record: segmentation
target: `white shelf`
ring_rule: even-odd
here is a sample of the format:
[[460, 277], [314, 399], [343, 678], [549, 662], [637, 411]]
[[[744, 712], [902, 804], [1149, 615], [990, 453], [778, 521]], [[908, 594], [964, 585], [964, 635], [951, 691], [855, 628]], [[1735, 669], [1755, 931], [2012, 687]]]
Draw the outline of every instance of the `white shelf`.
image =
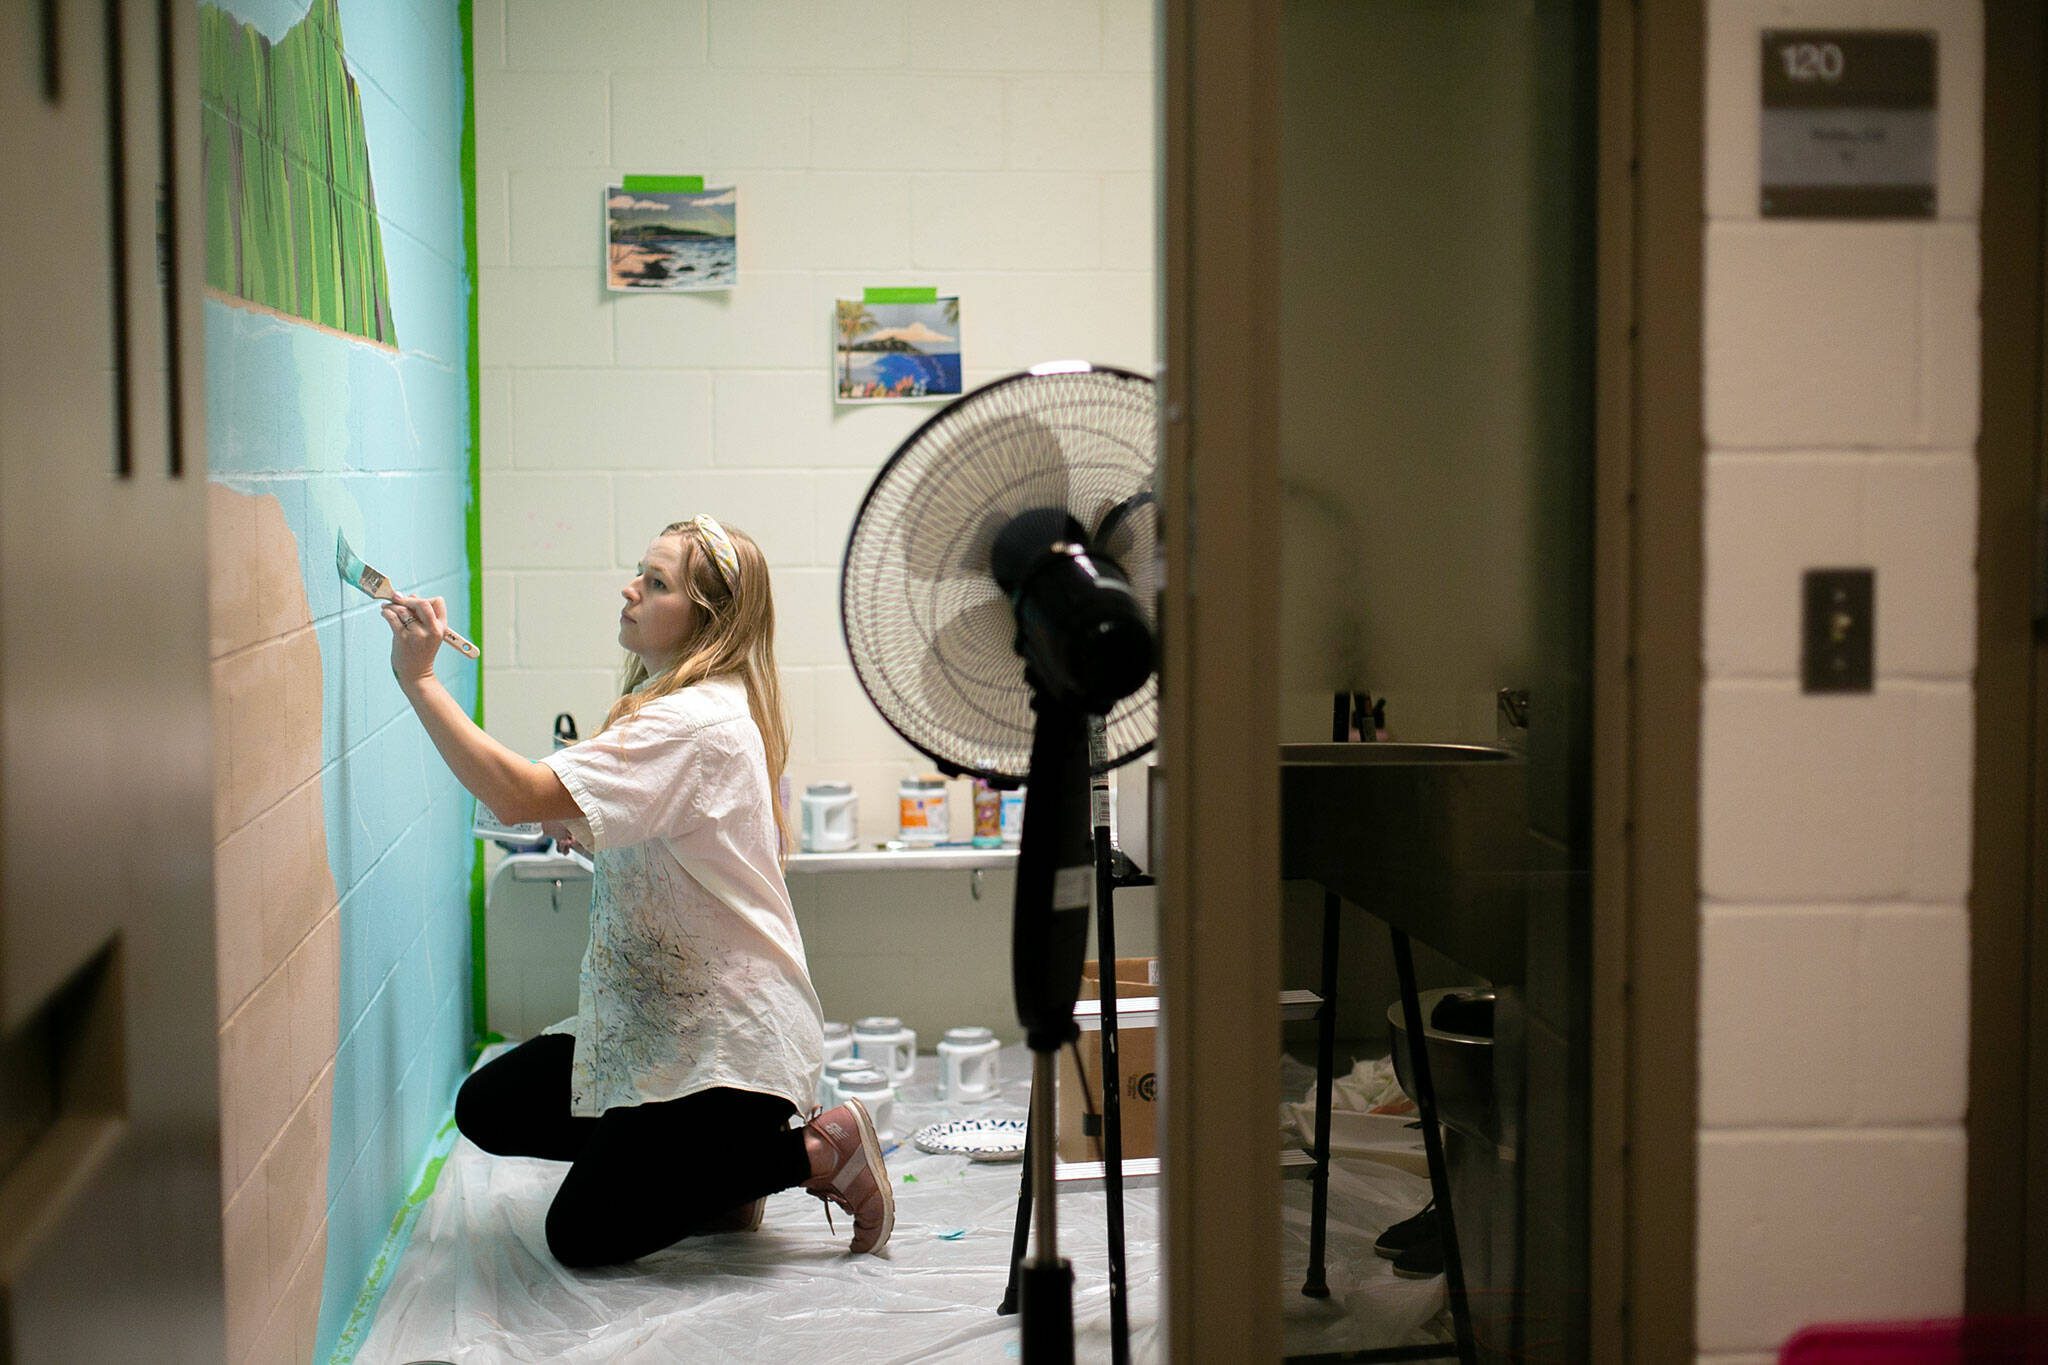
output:
[[[1105, 1163], [1101, 1161], [1069, 1162], [1055, 1161], [1055, 1180], [1064, 1188], [1095, 1188], [1106, 1184]], [[1160, 1172], [1160, 1158], [1154, 1157], [1126, 1157], [1121, 1164], [1122, 1184], [1128, 1188], [1156, 1185]], [[1280, 1176], [1284, 1179], [1306, 1179], [1313, 1176], [1316, 1166], [1313, 1156], [1304, 1151], [1290, 1148], [1279, 1153]]]
[[785, 870], [789, 873], [942, 871], [982, 871], [1014, 868], [1018, 855], [1017, 848], [980, 848], [965, 846], [893, 850], [869, 848], [827, 853], [796, 853], [788, 859]]
[[[1117, 1004], [1117, 1019], [1119, 1027], [1141, 1028], [1154, 1026], [1157, 1022], [1159, 998], [1148, 996], [1119, 997]], [[1283, 1020], [1314, 1019], [1322, 1003], [1319, 995], [1309, 990], [1290, 990], [1279, 993], [1279, 1013]], [[1101, 1000], [1078, 1000], [1073, 1011], [1076, 1024], [1081, 1031], [1098, 1031], [1101, 1027]]]

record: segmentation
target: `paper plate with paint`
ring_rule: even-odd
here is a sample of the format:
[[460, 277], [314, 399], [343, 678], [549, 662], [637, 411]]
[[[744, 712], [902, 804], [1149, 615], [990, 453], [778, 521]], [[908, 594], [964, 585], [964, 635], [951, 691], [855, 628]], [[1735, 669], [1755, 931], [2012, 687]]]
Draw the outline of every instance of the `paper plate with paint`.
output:
[[994, 1162], [1020, 1160], [1024, 1153], [1026, 1122], [1020, 1118], [1005, 1119], [974, 1119], [934, 1123], [918, 1131], [913, 1138], [913, 1144], [918, 1150], [933, 1154], [964, 1155], [974, 1160]]

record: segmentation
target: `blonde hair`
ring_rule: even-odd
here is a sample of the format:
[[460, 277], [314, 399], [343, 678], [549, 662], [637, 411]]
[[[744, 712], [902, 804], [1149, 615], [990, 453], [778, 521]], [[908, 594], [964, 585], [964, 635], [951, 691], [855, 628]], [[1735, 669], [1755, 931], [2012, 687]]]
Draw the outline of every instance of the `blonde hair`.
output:
[[698, 627], [668, 670], [654, 676], [638, 656], [630, 657], [619, 696], [604, 721], [606, 730], [629, 721], [644, 705], [709, 678], [738, 677], [745, 687], [750, 713], [761, 735], [765, 751], [771, 804], [783, 854], [795, 846], [779, 788], [787, 763], [791, 737], [773, 649], [774, 610], [767, 563], [755, 540], [735, 527], [724, 527], [738, 557], [738, 571], [729, 585], [704, 541], [707, 532], [691, 521], [679, 521], [664, 528], [661, 536], [680, 535], [684, 547], [681, 587], [698, 609]]

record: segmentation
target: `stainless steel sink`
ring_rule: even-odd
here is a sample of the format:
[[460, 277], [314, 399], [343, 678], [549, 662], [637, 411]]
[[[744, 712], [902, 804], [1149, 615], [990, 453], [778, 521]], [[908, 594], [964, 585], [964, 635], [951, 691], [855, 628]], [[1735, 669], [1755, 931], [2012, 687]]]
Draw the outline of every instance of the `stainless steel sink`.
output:
[[1525, 761], [1513, 750], [1482, 745], [1401, 743], [1313, 744], [1281, 745], [1282, 876], [1314, 881], [1499, 985], [1522, 979], [1529, 879], [1545, 873], [1545, 850], [1528, 833]]
[[1407, 764], [1432, 765], [1511, 762], [1520, 757], [1509, 749], [1480, 745], [1441, 743], [1369, 742], [1365, 743], [1294, 743], [1281, 745], [1281, 759], [1284, 766], [1367, 767]]

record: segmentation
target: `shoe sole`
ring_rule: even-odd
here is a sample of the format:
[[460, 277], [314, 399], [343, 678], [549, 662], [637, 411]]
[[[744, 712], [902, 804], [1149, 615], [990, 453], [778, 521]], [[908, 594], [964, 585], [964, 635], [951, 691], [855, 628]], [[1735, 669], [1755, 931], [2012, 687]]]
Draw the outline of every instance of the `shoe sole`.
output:
[[1390, 1268], [1395, 1276], [1411, 1280], [1428, 1280], [1442, 1277], [1444, 1272], [1440, 1269], [1427, 1271], [1403, 1269], [1397, 1265]]
[[893, 1190], [884, 1164], [878, 1136], [871, 1117], [863, 1104], [856, 1098], [849, 1098], [844, 1102], [855, 1112], [861, 1140], [863, 1153], [869, 1169], [873, 1174], [883, 1202], [883, 1218], [880, 1234], [875, 1243], [867, 1249], [867, 1254], [873, 1254], [886, 1245], [893, 1231], [894, 1211]]

